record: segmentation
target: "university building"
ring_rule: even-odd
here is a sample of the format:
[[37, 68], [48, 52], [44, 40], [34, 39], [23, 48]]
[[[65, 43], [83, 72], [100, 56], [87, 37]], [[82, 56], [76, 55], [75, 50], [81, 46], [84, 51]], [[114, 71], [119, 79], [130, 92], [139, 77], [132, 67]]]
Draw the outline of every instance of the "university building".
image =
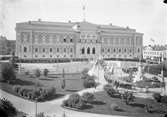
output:
[[103, 58], [129, 58], [127, 59], [139, 58], [142, 56], [143, 34], [138, 32], [134, 29], [130, 29], [129, 27], [123, 27], [112, 25], [113, 24], [107, 25], [103, 25], [90, 23], [85, 21], [81, 22], [72, 22], [70, 21], [66, 23], [64, 22], [50, 22], [38, 20], [39, 21], [31, 21], [19, 23], [16, 24], [16, 55], [21, 59], [48, 59], [67, 58], [71, 59], [94, 58], [102, 57]]

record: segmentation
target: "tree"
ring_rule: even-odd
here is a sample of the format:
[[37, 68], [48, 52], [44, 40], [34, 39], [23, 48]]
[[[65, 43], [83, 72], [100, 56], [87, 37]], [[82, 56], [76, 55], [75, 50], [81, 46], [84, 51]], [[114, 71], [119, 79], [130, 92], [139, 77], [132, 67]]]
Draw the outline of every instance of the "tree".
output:
[[17, 114], [17, 110], [16, 109], [11, 102], [4, 98], [3, 98], [1, 99], [0, 100], [0, 110], [1, 110], [6, 113], [9, 117], [12, 117], [16, 115]]
[[35, 70], [35, 75], [36, 77], [40, 77], [41, 73], [42, 72], [38, 69]]
[[90, 76], [89, 75], [84, 79], [83, 86], [86, 88], [90, 88], [98, 86], [97, 85], [95, 81], [95, 77], [94, 76]]
[[12, 64], [8, 63], [3, 63], [1, 67], [1, 72], [2, 80], [4, 80], [6, 82], [10, 83], [10, 81], [16, 79], [16, 75], [15, 70]]
[[125, 92], [122, 96], [122, 100], [123, 98], [128, 106], [130, 102], [134, 101], [135, 97], [134, 97], [132, 92]]
[[49, 72], [49, 70], [48, 69], [44, 69], [43, 73], [45, 77], [47, 77]]
[[61, 87], [63, 89], [65, 89], [66, 85], [65, 76], [64, 68], [63, 70], [62, 76]]

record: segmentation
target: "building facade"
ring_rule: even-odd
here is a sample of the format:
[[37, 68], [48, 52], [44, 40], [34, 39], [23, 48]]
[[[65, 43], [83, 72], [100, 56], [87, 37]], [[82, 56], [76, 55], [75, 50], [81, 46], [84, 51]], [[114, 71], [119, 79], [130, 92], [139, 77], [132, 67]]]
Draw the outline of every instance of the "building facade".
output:
[[106, 58], [138, 58], [142, 56], [143, 37], [143, 33], [139, 33], [134, 29], [127, 28], [111, 25], [113, 24], [107, 25], [100, 25], [94, 24], [87, 22], [70, 22], [66, 23], [58, 22], [49, 22], [38, 20], [40, 21], [32, 21], [20, 23], [16, 23], [16, 54], [19, 58], [24, 59], [44, 59], [67, 58], [95, 58], [99, 57]]
[[167, 57], [166, 55], [167, 55], [167, 54], [166, 54], [167, 50], [165, 46], [154, 45], [154, 46], [149, 45], [149, 46], [144, 47], [143, 52], [143, 58], [145, 59], [149, 59], [157, 61], [160, 61], [162, 59], [160, 58], [166, 59]]

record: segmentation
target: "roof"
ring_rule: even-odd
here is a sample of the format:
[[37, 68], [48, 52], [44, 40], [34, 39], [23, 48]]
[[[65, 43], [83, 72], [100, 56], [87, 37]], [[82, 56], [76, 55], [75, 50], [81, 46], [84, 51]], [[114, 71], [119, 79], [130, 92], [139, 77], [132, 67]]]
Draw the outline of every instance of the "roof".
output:
[[66, 28], [69, 30], [73, 30], [73, 28], [76, 24], [79, 30], [99, 30], [107, 33], [111, 31], [112, 30], [118, 30], [116, 29], [123, 31], [132, 32], [136, 32], [136, 30], [134, 29], [132, 29], [128, 27], [122, 27], [110, 24], [108, 25], [104, 25], [91, 23], [86, 21], [76, 22], [70, 22], [72, 21], [66, 22], [57, 22], [43, 21], [39, 20], [41, 21], [32, 21], [17, 23], [16, 26], [17, 27], [23, 26], [23, 28], [25, 24], [27, 26], [32, 25], [36, 25], [50, 27], [55, 27], [53, 28], [57, 27]]
[[155, 51], [159, 51], [166, 50], [167, 48], [165, 46], [161, 45], [156, 45], [152, 46], [150, 45], [148, 46], [144, 46], [144, 49], [148, 49], [149, 48]]

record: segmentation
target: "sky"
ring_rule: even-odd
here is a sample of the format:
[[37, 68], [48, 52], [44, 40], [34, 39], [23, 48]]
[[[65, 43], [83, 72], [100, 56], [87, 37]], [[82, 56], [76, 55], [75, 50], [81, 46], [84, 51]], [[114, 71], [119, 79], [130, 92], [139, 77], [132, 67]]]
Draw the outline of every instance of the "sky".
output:
[[[73, 22], [79, 21], [83, 21], [84, 16], [83, 5], [85, 6], [85, 15], [86, 21], [97, 24], [107, 24], [105, 25], [111, 24], [125, 27], [129, 26], [131, 28], [136, 29], [137, 32], [144, 33], [143, 38], [143, 45], [156, 44], [167, 44], [167, 4], [163, 4], [163, 0], [0, 0], [0, 35], [6, 36], [9, 40], [16, 40], [16, 34], [15, 29], [16, 23], [21, 22], [32, 21], [36, 21], [40, 18], [43, 21], [67, 22], [70, 20]], [[150, 40], [154, 40], [154, 42]]]

